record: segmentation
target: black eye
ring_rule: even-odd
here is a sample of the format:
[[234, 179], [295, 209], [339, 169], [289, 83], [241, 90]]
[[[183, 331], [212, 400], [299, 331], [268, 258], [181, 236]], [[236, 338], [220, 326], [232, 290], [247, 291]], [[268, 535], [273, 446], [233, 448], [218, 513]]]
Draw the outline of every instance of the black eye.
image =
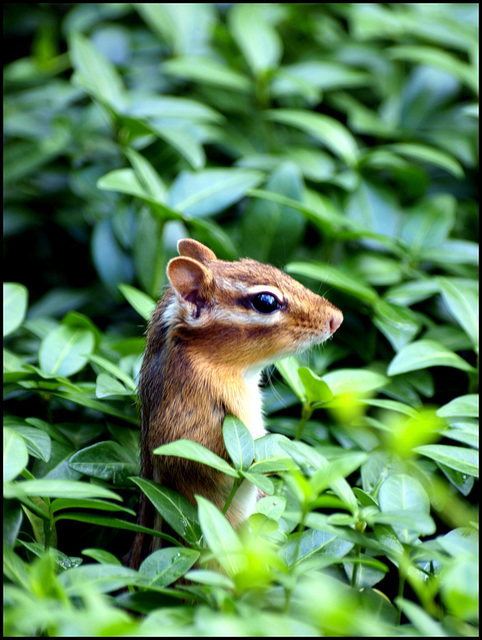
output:
[[259, 312], [264, 314], [268, 314], [280, 309], [281, 305], [275, 296], [270, 293], [260, 293], [253, 297], [251, 302], [254, 309]]

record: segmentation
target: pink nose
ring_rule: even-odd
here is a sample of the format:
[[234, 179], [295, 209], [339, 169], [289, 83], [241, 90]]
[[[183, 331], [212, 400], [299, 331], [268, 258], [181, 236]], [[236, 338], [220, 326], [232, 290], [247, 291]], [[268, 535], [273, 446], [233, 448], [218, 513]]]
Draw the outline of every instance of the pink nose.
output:
[[332, 316], [329, 321], [329, 326], [330, 334], [334, 333], [340, 326], [342, 324], [343, 320], [343, 315], [341, 311], [337, 309], [333, 308], [335, 309], [332, 309]]

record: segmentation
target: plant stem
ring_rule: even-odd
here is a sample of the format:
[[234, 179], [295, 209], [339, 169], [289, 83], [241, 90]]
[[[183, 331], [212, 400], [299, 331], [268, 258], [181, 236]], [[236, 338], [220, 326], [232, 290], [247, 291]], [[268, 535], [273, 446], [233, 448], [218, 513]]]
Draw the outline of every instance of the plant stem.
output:
[[312, 414], [313, 410], [309, 403], [304, 403], [302, 409], [302, 413], [299, 425], [294, 439], [298, 441], [301, 437], [305, 426], [307, 421], [308, 421]]
[[233, 486], [224, 506], [221, 512], [225, 515], [233, 499], [243, 480], [242, 478], [235, 478], [233, 484]]

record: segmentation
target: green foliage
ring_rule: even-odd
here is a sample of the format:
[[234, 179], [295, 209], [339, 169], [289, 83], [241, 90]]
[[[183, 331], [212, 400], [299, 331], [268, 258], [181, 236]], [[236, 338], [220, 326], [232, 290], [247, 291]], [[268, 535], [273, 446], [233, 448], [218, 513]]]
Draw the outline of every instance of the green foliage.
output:
[[[221, 635], [468, 636], [477, 635], [478, 321], [478, 259], [476, 193], [478, 106], [476, 4], [93, 4], [5, 5], [8, 63], [4, 70], [4, 223], [6, 252], [4, 294], [4, 631], [7, 636]], [[234, 531], [221, 511], [201, 497], [196, 507], [175, 492], [138, 476], [139, 441], [136, 386], [144, 344], [143, 329], [166, 282], [166, 266], [180, 237], [194, 236], [225, 259], [248, 256], [277, 265], [327, 297], [345, 313], [334, 339], [306, 356], [279, 361], [263, 391], [269, 435], [254, 441], [246, 427], [230, 415], [222, 428], [231, 465], [197, 443], [181, 440], [159, 448], [156, 454], [182, 456], [219, 469], [234, 480], [224, 512], [243, 483], [252, 482], [266, 494], [241, 529]], [[121, 564], [137, 530], [162, 538], [164, 543], [134, 571]], [[180, 539], [135, 524], [138, 493], [143, 492]]]

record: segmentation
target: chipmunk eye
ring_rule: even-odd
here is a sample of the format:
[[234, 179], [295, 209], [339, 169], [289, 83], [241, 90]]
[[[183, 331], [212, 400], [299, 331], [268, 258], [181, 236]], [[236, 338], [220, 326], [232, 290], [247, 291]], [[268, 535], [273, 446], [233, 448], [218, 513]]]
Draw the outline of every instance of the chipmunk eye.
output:
[[282, 305], [280, 303], [275, 296], [270, 293], [260, 293], [253, 297], [251, 302], [254, 309], [259, 312], [264, 314], [268, 314], [280, 309]]

